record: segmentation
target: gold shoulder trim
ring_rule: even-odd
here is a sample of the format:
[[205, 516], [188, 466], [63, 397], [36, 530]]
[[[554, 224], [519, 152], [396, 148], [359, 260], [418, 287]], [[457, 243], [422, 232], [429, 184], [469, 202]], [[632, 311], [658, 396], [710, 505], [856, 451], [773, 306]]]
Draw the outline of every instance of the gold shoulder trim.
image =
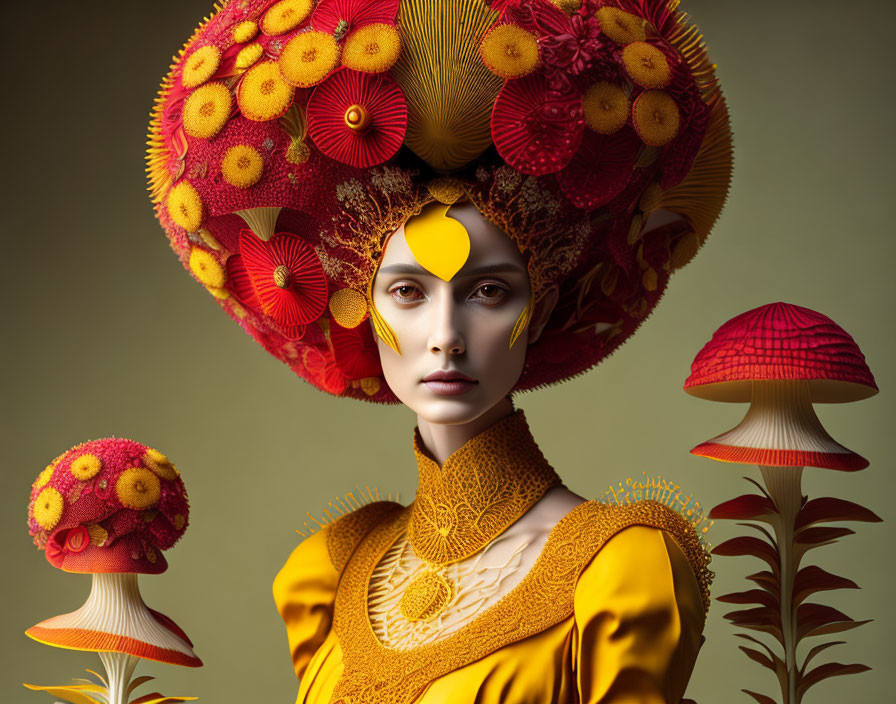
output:
[[364, 489], [357, 488], [357, 493], [350, 491], [328, 503], [328, 507], [323, 510], [323, 517], [318, 517], [310, 512], [305, 513], [309, 518], [303, 522], [304, 530], [296, 529], [297, 533], [306, 538], [342, 517], [371, 503], [381, 501], [392, 501], [396, 502], [400, 500], [397, 491], [393, 499], [391, 492], [384, 497], [380, 495], [378, 488], [365, 485]]
[[661, 504], [675, 520], [671, 523], [656, 524], [655, 527], [667, 530], [674, 538], [691, 565], [701, 590], [705, 612], [710, 608], [710, 587], [715, 574], [707, 567], [712, 560], [711, 553], [712, 546], [708, 539], [708, 532], [714, 522], [709, 519], [699, 501], [691, 494], [685, 495], [679, 485], [658, 475], [648, 476], [644, 470], [640, 479], [629, 477], [608, 489], [598, 501], [607, 505], [631, 506], [647, 500]]

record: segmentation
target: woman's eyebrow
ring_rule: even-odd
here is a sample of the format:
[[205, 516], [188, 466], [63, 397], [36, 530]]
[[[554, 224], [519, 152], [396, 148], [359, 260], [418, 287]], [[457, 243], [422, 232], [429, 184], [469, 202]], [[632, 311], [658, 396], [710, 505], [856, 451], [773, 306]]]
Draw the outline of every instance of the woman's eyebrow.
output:
[[[461, 278], [479, 276], [490, 274], [509, 273], [525, 274], [526, 272], [517, 265], [509, 263], [499, 263], [495, 264], [485, 265], [467, 270], [463, 270], [456, 275], [455, 278]], [[382, 267], [378, 272], [382, 274], [394, 274], [419, 275], [432, 276], [430, 272], [416, 265], [404, 264], [399, 263]]]

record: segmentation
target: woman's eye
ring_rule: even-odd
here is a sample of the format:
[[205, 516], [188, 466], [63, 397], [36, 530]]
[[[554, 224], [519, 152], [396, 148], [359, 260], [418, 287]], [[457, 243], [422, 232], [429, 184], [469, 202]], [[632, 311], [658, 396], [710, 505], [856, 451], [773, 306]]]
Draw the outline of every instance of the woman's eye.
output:
[[489, 303], [495, 303], [503, 300], [507, 293], [506, 289], [496, 284], [482, 284], [476, 291], [476, 298], [478, 298]]
[[406, 302], [409, 301], [417, 300], [416, 294], [419, 293], [419, 289], [415, 286], [406, 284], [396, 286], [389, 290], [390, 295], [397, 300]]

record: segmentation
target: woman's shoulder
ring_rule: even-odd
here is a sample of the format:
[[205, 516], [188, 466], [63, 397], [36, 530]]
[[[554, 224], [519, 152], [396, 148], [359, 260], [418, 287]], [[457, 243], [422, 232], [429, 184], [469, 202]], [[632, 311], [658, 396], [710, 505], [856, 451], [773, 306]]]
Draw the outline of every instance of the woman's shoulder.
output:
[[678, 584], [691, 582], [699, 592], [705, 609], [709, 606], [709, 592], [712, 580], [710, 547], [706, 539], [707, 521], [700, 510], [691, 504], [682, 504], [678, 495], [649, 497], [640, 492], [614, 497], [610, 495], [582, 503], [569, 514], [567, 531], [593, 547], [593, 555], [580, 575], [577, 587], [591, 583], [595, 574], [612, 575], [622, 580], [627, 573], [644, 575], [657, 570], [673, 577]]
[[296, 548], [293, 555], [301, 560], [301, 553], [325, 554], [329, 562], [337, 572], [341, 573], [355, 549], [361, 541], [374, 527], [397, 516], [405, 507], [390, 496], [382, 497], [376, 489], [370, 490], [368, 487], [365, 491], [349, 492], [335, 502], [330, 502], [328, 507], [318, 516], [308, 511], [303, 530], [296, 531], [305, 538]]

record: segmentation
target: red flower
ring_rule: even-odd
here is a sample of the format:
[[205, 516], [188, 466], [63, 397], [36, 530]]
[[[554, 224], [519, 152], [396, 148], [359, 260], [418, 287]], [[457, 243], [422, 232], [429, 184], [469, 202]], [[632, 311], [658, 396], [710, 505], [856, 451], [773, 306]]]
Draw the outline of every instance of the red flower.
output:
[[332, 355], [325, 355], [313, 347], [305, 347], [302, 353], [302, 363], [311, 376], [314, 383], [330, 393], [337, 395], [341, 394], [348, 384], [348, 380], [337, 365]]
[[394, 24], [400, 0], [321, 0], [314, 12], [311, 19], [311, 27], [315, 30], [331, 34], [339, 41], [345, 37], [349, 32], [366, 25], [376, 23]]
[[247, 307], [266, 316], [289, 338], [301, 337], [305, 325], [318, 319], [326, 309], [327, 297], [326, 277], [316, 252], [305, 239], [290, 233], [280, 233], [265, 242], [248, 229], [240, 232], [240, 254], [232, 256], [227, 260], [228, 288], [240, 302]]
[[539, 72], [521, 78], [507, 81], [496, 101], [491, 118], [492, 139], [502, 158], [512, 167], [526, 174], [543, 175], [559, 171], [569, 162], [581, 142], [584, 124], [581, 96], [576, 93], [550, 93], [546, 78]]
[[599, 26], [596, 17], [584, 17], [576, 12], [568, 21], [564, 31], [543, 37], [540, 43], [545, 71], [552, 90], [570, 90], [572, 78], [582, 74], [591, 67], [598, 58], [603, 47], [603, 43], [599, 35]]
[[342, 68], [315, 89], [307, 105], [308, 128], [310, 136], [320, 151], [331, 158], [357, 168], [367, 168], [385, 162], [398, 151], [404, 138], [407, 125], [407, 107], [403, 93], [397, 83], [387, 73], [371, 74]]
[[577, 208], [593, 210], [608, 203], [622, 191], [631, 179], [635, 162], [641, 143], [637, 135], [630, 127], [626, 126], [612, 135], [602, 135], [589, 130], [585, 131], [581, 146], [567, 167], [555, 175], [564, 193]]

